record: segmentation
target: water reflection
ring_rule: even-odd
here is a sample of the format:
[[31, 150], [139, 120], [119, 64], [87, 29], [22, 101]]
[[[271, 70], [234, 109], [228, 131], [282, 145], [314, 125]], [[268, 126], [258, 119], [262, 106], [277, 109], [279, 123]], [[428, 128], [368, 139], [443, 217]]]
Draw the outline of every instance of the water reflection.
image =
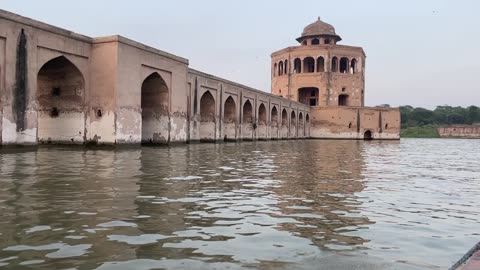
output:
[[[88, 150], [65, 148], [3, 149], [0, 158], [0, 267], [17, 268], [21, 265], [31, 265], [38, 269], [183, 269], [242, 268], [279, 269], [297, 268], [302, 269], [401, 269], [444, 268], [459, 255], [454, 254], [437, 264], [425, 261], [417, 254], [430, 245], [431, 254], [449, 254], [449, 249], [431, 247], [439, 243], [431, 240], [432, 234], [442, 237], [442, 232], [455, 228], [458, 234], [450, 233], [451, 239], [443, 238], [441, 243], [456, 247], [468, 247], [470, 243], [460, 241], [459, 234], [476, 233], [471, 224], [478, 224], [478, 201], [461, 199], [461, 191], [480, 196], [480, 187], [472, 181], [480, 171], [452, 158], [470, 151], [466, 148], [448, 158], [425, 160], [425, 155], [413, 141], [373, 143], [350, 141], [285, 141], [235, 144], [205, 144], [176, 147], [151, 147], [117, 150]], [[437, 174], [432, 174], [432, 168], [437, 168], [435, 162], [449, 165], [442, 170], [444, 184], [457, 183], [448, 190], [418, 179], [436, 180]], [[453, 225], [446, 222], [437, 227], [432, 220], [440, 218], [448, 221], [461, 219], [460, 224]], [[406, 233], [419, 236], [421, 241], [404, 240]], [[435, 140], [431, 145], [421, 142], [424, 149], [435, 151]], [[421, 195], [422, 199], [412, 200], [411, 194]]]

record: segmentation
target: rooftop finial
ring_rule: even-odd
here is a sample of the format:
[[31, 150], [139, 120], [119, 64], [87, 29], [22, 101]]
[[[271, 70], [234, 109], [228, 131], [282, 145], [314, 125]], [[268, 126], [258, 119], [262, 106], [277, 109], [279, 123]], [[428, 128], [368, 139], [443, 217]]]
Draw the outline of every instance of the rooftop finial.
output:
[[318, 20], [321, 20], [320, 16], [318, 16]]

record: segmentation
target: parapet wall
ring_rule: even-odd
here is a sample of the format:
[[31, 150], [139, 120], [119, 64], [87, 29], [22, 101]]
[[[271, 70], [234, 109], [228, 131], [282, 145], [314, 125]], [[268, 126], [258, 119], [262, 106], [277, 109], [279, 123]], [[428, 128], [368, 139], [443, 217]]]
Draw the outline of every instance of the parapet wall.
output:
[[454, 125], [456, 126], [451, 126], [441, 127], [437, 129], [439, 134], [442, 138], [480, 138], [480, 125]]

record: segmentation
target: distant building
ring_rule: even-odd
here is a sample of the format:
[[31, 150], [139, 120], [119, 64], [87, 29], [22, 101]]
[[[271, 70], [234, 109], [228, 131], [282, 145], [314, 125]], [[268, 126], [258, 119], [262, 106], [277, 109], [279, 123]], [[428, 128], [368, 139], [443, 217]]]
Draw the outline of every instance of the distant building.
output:
[[365, 53], [361, 47], [349, 46], [337, 44], [343, 39], [335, 32], [335, 28], [319, 19], [317, 21], [305, 27], [301, 36], [297, 39], [299, 45], [286, 48], [275, 52], [271, 55], [272, 61], [272, 93], [310, 106], [312, 119], [311, 136], [317, 138], [353, 138], [398, 139], [400, 130], [400, 113], [398, 108], [390, 109], [390, 106], [374, 107], [365, 107]]

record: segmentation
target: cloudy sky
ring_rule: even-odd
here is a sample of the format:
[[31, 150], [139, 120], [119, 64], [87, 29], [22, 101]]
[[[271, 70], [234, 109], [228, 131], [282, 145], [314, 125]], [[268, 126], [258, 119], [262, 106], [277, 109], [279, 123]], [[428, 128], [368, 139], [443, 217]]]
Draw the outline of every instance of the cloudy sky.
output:
[[164, 1], [142, 0], [88, 0], [76, 1], [54, 0], [0, 0], [0, 8], [25, 16], [90, 36], [101, 36], [119, 34], [157, 48], [189, 59], [191, 67], [269, 92], [270, 88], [270, 54], [274, 51], [297, 44], [295, 40], [306, 26], [318, 17], [336, 27], [336, 32], [344, 39], [340, 44], [362, 46], [367, 53], [366, 72], [366, 105], [382, 104], [423, 106], [429, 108], [444, 104], [465, 106], [473, 104], [480, 106], [480, 19], [478, 15], [480, 0], [400, 0], [393, 1], [375, 0], [345, 0], [341, 1], [305, 0], [288, 1], [280, 0], [247, 0], [237, 1], [215, 0], [188, 0]]

